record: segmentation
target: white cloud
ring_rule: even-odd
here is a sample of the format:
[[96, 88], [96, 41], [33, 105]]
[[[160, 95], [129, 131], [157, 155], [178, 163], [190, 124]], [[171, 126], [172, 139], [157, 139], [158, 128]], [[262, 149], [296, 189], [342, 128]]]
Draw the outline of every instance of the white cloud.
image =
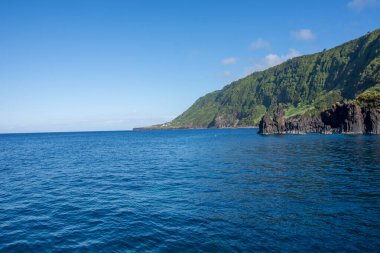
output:
[[270, 43], [261, 38], [258, 38], [258, 39], [251, 43], [251, 49], [256, 50], [264, 48], [268, 48], [270, 47]]
[[226, 58], [221, 61], [222, 64], [224, 65], [228, 65], [235, 64], [238, 60], [237, 58], [231, 57], [230, 58]]
[[379, 5], [380, 5], [380, 0], [352, 0], [348, 2], [347, 6], [352, 9], [360, 11], [368, 7]]
[[305, 41], [309, 41], [315, 39], [316, 36], [315, 35], [310, 29], [301, 29], [295, 32], [292, 32], [292, 34], [296, 39]]
[[272, 53], [267, 55], [262, 59], [260, 59], [254, 63], [252, 67], [251, 67], [245, 70], [246, 74], [249, 74], [256, 71], [261, 71], [271, 67], [275, 66], [284, 62], [288, 60], [301, 55], [301, 53], [295, 49], [289, 49], [289, 51], [287, 54], [283, 55], [272, 54]]

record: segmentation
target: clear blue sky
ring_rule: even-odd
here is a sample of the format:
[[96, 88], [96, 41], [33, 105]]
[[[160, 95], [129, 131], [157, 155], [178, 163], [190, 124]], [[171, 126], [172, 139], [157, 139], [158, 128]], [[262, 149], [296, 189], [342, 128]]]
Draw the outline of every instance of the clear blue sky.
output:
[[26, 132], [104, 130], [121, 130], [168, 121], [184, 111], [198, 98], [256, 70], [264, 69], [297, 55], [312, 53], [335, 46], [380, 27], [380, 0], [294, 1], [237, 1], [198, 0], [186, 1], [150, 0], [119, 1], [113, 0], [76, 0], [38, 1], [0, 0], [0, 132]]

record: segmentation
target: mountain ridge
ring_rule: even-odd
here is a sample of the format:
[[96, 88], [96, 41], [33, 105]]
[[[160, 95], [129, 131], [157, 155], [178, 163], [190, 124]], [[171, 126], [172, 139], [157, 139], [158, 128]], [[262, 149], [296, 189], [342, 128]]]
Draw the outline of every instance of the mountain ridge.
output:
[[286, 118], [304, 115], [315, 116], [328, 109], [337, 102], [354, 99], [362, 92], [380, 83], [380, 28], [362, 36], [327, 50], [312, 54], [295, 57], [285, 62], [262, 71], [255, 72], [245, 77], [232, 82], [219, 90], [211, 92], [199, 98], [187, 110], [170, 122], [163, 124], [147, 127], [142, 129], [213, 128], [257, 126], [265, 114], [273, 115], [281, 104]]

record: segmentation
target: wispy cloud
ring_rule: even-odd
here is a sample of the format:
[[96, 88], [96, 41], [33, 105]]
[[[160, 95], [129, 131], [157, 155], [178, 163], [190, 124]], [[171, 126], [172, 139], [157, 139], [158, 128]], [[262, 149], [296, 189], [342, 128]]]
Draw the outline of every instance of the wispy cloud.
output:
[[275, 66], [295, 57], [300, 56], [301, 54], [298, 50], [294, 49], [289, 49], [288, 53], [284, 55], [273, 54], [273, 53], [267, 55], [262, 59], [257, 60], [251, 67], [246, 69], [246, 74], [249, 74], [256, 71], [260, 71]]
[[222, 64], [225, 65], [229, 65], [237, 63], [238, 59], [234, 57], [228, 57], [230, 58], [226, 58], [221, 61]]
[[224, 78], [227, 78], [231, 76], [231, 72], [229, 71], [225, 71], [221, 73], [220, 76]]
[[350, 8], [355, 10], [360, 11], [368, 7], [379, 6], [380, 6], [380, 0], [352, 0], [348, 2], [347, 6]]
[[258, 38], [258, 39], [251, 43], [251, 49], [256, 50], [265, 48], [269, 48], [270, 47], [270, 43], [267, 41], [261, 38]]
[[293, 32], [292, 33], [293, 37], [297, 39], [297, 40], [308, 41], [314, 40], [316, 36], [315, 35], [310, 29], [306, 29], [304, 28], [297, 31]]

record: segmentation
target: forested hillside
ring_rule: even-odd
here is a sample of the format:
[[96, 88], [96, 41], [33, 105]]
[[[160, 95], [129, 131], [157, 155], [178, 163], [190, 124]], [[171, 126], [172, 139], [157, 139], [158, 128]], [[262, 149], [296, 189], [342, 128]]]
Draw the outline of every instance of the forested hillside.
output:
[[319, 53], [294, 58], [264, 71], [256, 72], [244, 78], [231, 83], [221, 90], [210, 93], [200, 98], [187, 110], [171, 122], [155, 127], [160, 128], [195, 128], [248, 126], [257, 125], [262, 117], [267, 112], [272, 113], [280, 104], [284, 108], [286, 117], [307, 114], [313, 115], [327, 109], [336, 102], [345, 99], [352, 99], [365, 90], [380, 83], [380, 30], [376, 30], [357, 39], [350, 41], [332, 49], [323, 51]]

